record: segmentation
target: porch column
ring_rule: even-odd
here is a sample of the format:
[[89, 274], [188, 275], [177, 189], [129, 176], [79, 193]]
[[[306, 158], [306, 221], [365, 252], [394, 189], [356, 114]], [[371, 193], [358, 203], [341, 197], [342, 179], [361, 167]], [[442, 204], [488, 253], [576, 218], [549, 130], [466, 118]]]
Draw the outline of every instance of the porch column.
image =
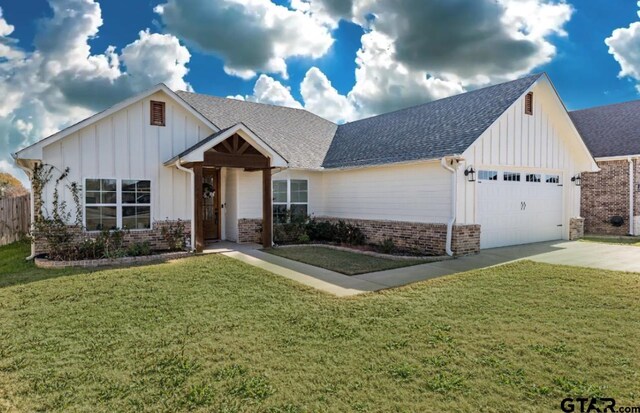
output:
[[272, 247], [272, 196], [271, 173], [271, 168], [262, 169], [263, 191], [263, 213], [262, 236], [262, 241], [263, 247], [268, 248]]
[[193, 167], [194, 175], [194, 186], [195, 184], [194, 193], [194, 218], [192, 223], [195, 227], [195, 248], [196, 252], [202, 252], [204, 248], [203, 206], [203, 195], [202, 191], [203, 187], [203, 163], [195, 163]]

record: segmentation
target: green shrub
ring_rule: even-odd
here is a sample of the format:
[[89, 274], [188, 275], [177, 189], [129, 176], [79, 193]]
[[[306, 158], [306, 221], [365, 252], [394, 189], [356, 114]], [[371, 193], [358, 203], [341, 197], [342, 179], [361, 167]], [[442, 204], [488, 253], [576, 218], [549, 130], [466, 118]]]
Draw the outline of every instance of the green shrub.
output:
[[300, 236], [298, 239], [298, 243], [302, 244], [306, 244], [310, 242], [310, 239], [309, 235], [305, 233], [305, 234], [300, 235]]
[[167, 245], [169, 250], [174, 251], [184, 250], [186, 248], [188, 235], [185, 231], [186, 228], [184, 222], [179, 219], [177, 221], [168, 223], [168, 224], [162, 226], [161, 231], [162, 236], [165, 241]]
[[395, 244], [392, 238], [386, 238], [380, 243], [378, 247], [379, 247], [380, 251], [386, 254], [390, 254], [394, 252], [396, 248]]
[[365, 237], [361, 230], [356, 226], [352, 224], [340, 220], [337, 224], [334, 224], [334, 237], [333, 241], [343, 244], [354, 245], [362, 245], [365, 241]]
[[306, 226], [306, 232], [310, 239], [314, 241], [328, 242], [333, 241], [334, 237], [334, 225], [327, 221], [319, 221], [314, 217], [309, 220]]
[[127, 255], [132, 257], [143, 256], [151, 255], [152, 250], [149, 241], [145, 241], [143, 242], [134, 242], [129, 245], [127, 249]]

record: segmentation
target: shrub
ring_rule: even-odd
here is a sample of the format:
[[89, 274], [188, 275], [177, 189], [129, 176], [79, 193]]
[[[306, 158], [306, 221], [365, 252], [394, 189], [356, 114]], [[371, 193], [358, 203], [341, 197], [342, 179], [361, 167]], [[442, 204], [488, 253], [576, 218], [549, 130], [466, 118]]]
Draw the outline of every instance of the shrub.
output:
[[392, 238], [387, 238], [379, 244], [379, 247], [380, 251], [386, 254], [390, 254], [394, 252], [396, 248], [395, 244]]
[[365, 241], [365, 237], [361, 230], [356, 226], [352, 224], [340, 220], [335, 226], [334, 231], [334, 237], [333, 241], [344, 244], [355, 245], [362, 245]]
[[309, 235], [310, 240], [328, 242], [332, 241], [334, 238], [334, 225], [327, 221], [319, 221], [314, 217], [309, 220], [306, 226], [306, 230], [308, 237]]
[[302, 234], [298, 239], [298, 243], [302, 244], [306, 244], [310, 242], [310, 238], [309, 235], [305, 234]]
[[162, 226], [161, 233], [163, 238], [167, 244], [169, 250], [173, 251], [184, 250], [187, 245], [187, 239], [188, 237], [185, 231], [185, 225], [182, 220], [178, 219], [178, 220]]
[[127, 249], [127, 255], [132, 257], [141, 256], [151, 255], [152, 250], [149, 242], [145, 241], [143, 242], [134, 242], [129, 245]]
[[101, 231], [95, 241], [103, 250], [103, 258], [118, 258], [126, 255], [127, 251], [123, 246], [124, 240], [124, 236], [129, 232], [121, 229], [110, 230], [106, 229]]

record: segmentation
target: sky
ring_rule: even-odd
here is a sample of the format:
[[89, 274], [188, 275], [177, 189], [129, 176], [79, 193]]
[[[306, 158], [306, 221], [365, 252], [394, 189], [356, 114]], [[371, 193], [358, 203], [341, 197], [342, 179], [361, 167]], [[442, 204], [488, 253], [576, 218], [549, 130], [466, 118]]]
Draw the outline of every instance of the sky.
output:
[[521, 77], [531, 73], [547, 72], [569, 110], [640, 99], [640, 3], [633, 0], [111, 0], [0, 0], [0, 171], [11, 172], [25, 182], [27, 177], [13, 165], [10, 154], [117, 102], [162, 82], [175, 90], [186, 90], [244, 100], [303, 108], [340, 124]]

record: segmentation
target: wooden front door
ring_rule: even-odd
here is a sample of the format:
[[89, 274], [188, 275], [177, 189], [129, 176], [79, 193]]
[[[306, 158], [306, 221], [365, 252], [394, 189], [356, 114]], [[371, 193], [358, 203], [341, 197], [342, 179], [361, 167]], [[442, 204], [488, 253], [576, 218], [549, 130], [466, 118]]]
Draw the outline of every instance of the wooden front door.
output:
[[203, 168], [203, 186], [202, 191], [204, 240], [220, 240], [220, 174], [218, 169], [208, 168]]

